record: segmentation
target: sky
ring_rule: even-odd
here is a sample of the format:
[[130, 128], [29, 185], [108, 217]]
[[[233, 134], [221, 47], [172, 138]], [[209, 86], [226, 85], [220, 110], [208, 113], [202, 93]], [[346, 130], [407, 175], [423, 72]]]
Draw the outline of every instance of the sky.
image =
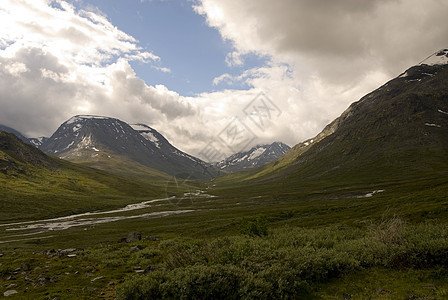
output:
[[30, 137], [49, 136], [65, 121], [75, 114], [90, 114], [114, 117], [129, 123], [144, 123], [157, 130], [179, 149], [208, 161], [216, 161], [235, 152], [247, 149], [255, 145], [281, 141], [292, 146], [316, 135], [330, 122], [341, 114], [350, 104], [440, 49], [448, 47], [448, 0], [341, 0], [335, 1], [313, 0], [125, 0], [1, 0], [0, 5], [0, 124], [12, 127]]

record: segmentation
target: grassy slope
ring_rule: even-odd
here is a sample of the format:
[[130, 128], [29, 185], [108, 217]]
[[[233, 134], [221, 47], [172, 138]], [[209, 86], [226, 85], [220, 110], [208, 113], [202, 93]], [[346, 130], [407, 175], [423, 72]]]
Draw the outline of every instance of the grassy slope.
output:
[[163, 191], [163, 183], [159, 186], [127, 179], [98, 170], [73, 164], [44, 154], [32, 146], [23, 143], [10, 134], [0, 132], [3, 143], [0, 152], [0, 203], [0, 221], [18, 220], [58, 216], [77, 212], [109, 207], [113, 207], [134, 201], [138, 198], [160, 196]]

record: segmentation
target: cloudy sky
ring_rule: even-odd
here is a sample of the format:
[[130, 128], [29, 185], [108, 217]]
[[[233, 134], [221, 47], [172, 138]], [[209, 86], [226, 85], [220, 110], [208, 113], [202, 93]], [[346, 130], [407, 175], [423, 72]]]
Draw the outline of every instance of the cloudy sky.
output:
[[448, 1], [440, 0], [275, 0], [76, 0], [71, 1], [29, 0], [0, 0], [0, 123], [17, 129], [29, 137], [50, 136], [62, 122], [76, 114], [93, 114], [115, 117], [130, 123], [145, 123], [160, 131], [178, 148], [208, 160], [211, 152], [217, 158], [256, 144], [281, 141], [292, 146], [318, 133], [328, 123], [343, 112], [348, 105], [436, 51], [448, 47]]

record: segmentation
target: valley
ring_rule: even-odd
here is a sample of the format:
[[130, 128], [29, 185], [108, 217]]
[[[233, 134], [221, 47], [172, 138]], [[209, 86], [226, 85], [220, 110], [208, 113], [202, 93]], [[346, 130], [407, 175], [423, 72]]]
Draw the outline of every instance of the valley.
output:
[[11, 298], [108, 299], [289, 299], [293, 298], [328, 299], [398, 299], [443, 299], [448, 294], [448, 117], [448, 64], [434, 63], [435, 57], [448, 57], [448, 50], [441, 50], [421, 64], [412, 67], [354, 103], [317, 135], [292, 147], [278, 143], [256, 146], [220, 162], [208, 163], [179, 150], [153, 128], [143, 124], [131, 125], [114, 118], [86, 115], [78, 115], [64, 122], [51, 137], [42, 140], [37, 148], [10, 133], [0, 130], [0, 280], [3, 294]]

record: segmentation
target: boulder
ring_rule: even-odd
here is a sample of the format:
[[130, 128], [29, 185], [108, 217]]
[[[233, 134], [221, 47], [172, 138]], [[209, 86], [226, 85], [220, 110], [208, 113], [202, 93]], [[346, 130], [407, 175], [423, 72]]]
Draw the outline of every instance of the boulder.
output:
[[142, 238], [141, 233], [137, 232], [132, 232], [128, 233], [128, 234], [126, 238], [126, 242], [128, 243], [137, 242], [135, 241], [140, 241]]

